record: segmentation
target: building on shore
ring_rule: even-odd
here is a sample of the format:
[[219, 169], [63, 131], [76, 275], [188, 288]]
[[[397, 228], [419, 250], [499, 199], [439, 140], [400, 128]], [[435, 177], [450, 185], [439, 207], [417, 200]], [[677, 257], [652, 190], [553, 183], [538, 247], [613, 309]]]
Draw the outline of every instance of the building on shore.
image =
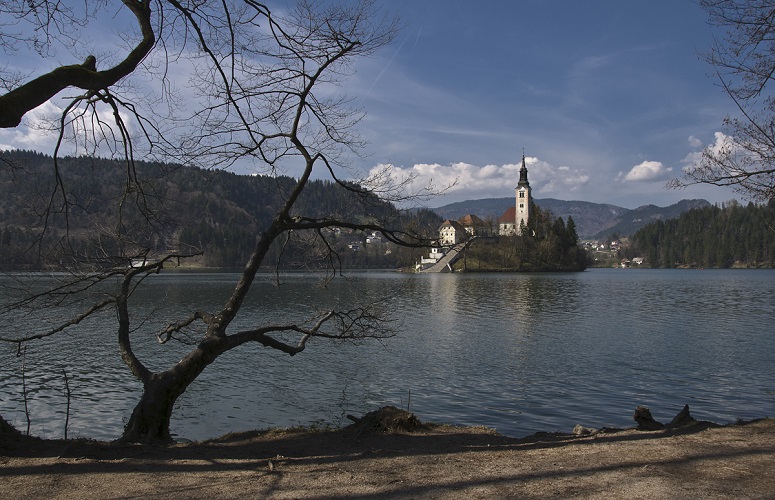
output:
[[470, 236], [489, 236], [491, 232], [491, 228], [489, 224], [477, 216], [472, 214], [468, 214], [457, 220], [459, 222]]
[[443, 246], [452, 246], [458, 244], [466, 238], [468, 233], [465, 229], [459, 222], [450, 220], [445, 220], [441, 225], [439, 229], [439, 243]]

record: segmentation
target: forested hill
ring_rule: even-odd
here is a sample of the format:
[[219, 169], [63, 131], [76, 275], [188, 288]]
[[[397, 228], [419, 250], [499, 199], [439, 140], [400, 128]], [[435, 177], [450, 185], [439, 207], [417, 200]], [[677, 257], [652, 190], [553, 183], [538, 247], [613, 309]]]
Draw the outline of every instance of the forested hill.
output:
[[632, 238], [632, 246], [626, 250], [626, 257], [642, 256], [645, 260], [645, 264], [652, 267], [775, 267], [775, 202], [765, 205], [742, 205], [733, 201], [720, 206], [710, 206], [688, 211], [675, 219], [653, 222], [635, 233]]
[[[94, 258], [96, 244], [102, 254], [113, 254], [130, 245], [147, 246], [152, 252], [203, 251], [199, 264], [210, 267], [243, 267], [253, 249], [258, 232], [267, 225], [295, 182], [291, 177], [248, 176], [161, 163], [138, 162], [132, 170], [123, 162], [96, 158], [68, 157], [58, 160], [61, 183], [57, 184], [51, 157], [34, 152], [0, 151], [0, 264], [4, 269], [54, 267], [64, 257], [82, 259]], [[441, 220], [433, 212], [423, 211], [409, 215], [401, 213], [392, 205], [373, 198], [358, 200], [332, 181], [311, 180], [296, 206], [299, 214], [315, 217], [346, 216], [346, 220], [357, 222], [388, 219], [396, 227], [406, 224], [435, 233]], [[296, 240], [284, 249], [284, 263], [294, 266], [311, 257], [309, 251], [301, 255], [300, 246], [310, 247], [313, 243]], [[328, 238], [344, 247], [365, 241], [365, 235], [337, 231]], [[365, 251], [353, 258], [353, 265], [397, 265], [395, 252], [388, 260], [375, 258], [369, 263]], [[35, 245], [43, 233], [45, 245]]]

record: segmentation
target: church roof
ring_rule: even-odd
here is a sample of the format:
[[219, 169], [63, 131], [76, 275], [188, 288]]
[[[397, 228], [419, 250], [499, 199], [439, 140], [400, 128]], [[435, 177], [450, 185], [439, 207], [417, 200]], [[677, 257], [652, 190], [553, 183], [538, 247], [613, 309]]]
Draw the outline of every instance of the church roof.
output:
[[498, 223], [514, 223], [516, 219], [516, 207], [511, 205], [499, 219]]

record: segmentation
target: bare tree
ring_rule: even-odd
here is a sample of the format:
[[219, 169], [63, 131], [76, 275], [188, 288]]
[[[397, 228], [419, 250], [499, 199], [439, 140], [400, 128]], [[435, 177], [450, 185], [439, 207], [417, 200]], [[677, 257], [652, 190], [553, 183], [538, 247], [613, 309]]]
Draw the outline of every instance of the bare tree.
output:
[[771, 0], [700, 0], [700, 4], [709, 14], [710, 24], [723, 30], [724, 36], [716, 40], [706, 59], [712, 66], [723, 90], [734, 101], [739, 113], [724, 119], [724, 134], [719, 134], [716, 143], [705, 148], [699, 160], [684, 171], [683, 177], [669, 182], [668, 187], [679, 188], [699, 183], [731, 187], [746, 197], [758, 201], [775, 200], [775, 100], [771, 90], [771, 85], [775, 69], [775, 3]]
[[[98, 71], [96, 58], [92, 55], [87, 56], [83, 63], [61, 66], [13, 88], [0, 97], [0, 127], [7, 128], [19, 125], [24, 115], [71, 86], [87, 92], [81, 99], [98, 98], [100, 93], [115, 85], [122, 79], [132, 74], [151, 51], [156, 43], [156, 35], [152, 20], [151, 0], [122, 0], [123, 5], [133, 14], [141, 33], [141, 37], [133, 48], [121, 61], [109, 68]], [[47, 50], [54, 38], [68, 36], [65, 30], [84, 25], [93, 13], [84, 5], [85, 12], [76, 12], [63, 2], [35, 0], [31, 1], [11, 0], [2, 4], [0, 12], [9, 18], [9, 22], [3, 24], [0, 39], [7, 53], [18, 42], [33, 46], [40, 52]], [[27, 23], [33, 28], [32, 35], [26, 34], [23, 28], [16, 29], [20, 23]]]
[[[114, 125], [99, 130], [119, 130], [115, 137], [127, 159], [129, 180], [134, 182], [133, 153], [136, 144], [118, 109], [129, 110], [150, 149], [161, 148], [188, 162], [200, 161], [223, 168], [249, 158], [271, 175], [291, 166], [302, 171], [267, 228], [258, 236], [253, 252], [232, 292], [217, 311], [196, 310], [156, 332], [159, 343], [200, 332], [194, 347], [182, 360], [166, 370], [154, 372], [135, 353], [131, 340], [139, 328], [131, 322], [131, 296], [141, 292], [140, 284], [183, 255], [171, 255], [132, 267], [114, 266], [75, 279], [62, 287], [25, 299], [27, 304], [95, 290], [95, 283], [120, 282], [116, 291], [84, 305], [79, 315], [64, 319], [59, 326], [22, 337], [6, 335], [1, 340], [18, 343], [51, 336], [73, 328], [90, 316], [114, 308], [118, 317], [117, 339], [123, 361], [143, 385], [143, 393], [126, 426], [123, 439], [135, 442], [170, 441], [169, 423], [175, 401], [207, 366], [223, 353], [247, 343], [256, 343], [293, 355], [303, 351], [311, 337], [345, 340], [391, 336], [393, 332], [381, 311], [369, 305], [322, 311], [316, 318], [236, 330], [232, 326], [273, 243], [295, 232], [314, 232], [328, 249], [329, 261], [336, 271], [336, 254], [327, 242], [326, 229], [335, 227], [378, 232], [389, 241], [402, 245], [426, 245], [431, 242], [391, 227], [389, 220], [363, 223], [336, 216], [314, 217], [298, 212], [298, 201], [315, 170], [320, 170], [346, 190], [358, 202], [368, 204], [376, 197], [392, 200], [401, 189], [387, 181], [387, 173], [357, 182], [344, 181], [340, 173], [348, 172], [346, 158], [359, 150], [360, 142], [354, 128], [363, 114], [336, 90], [341, 78], [351, 72], [354, 58], [366, 56], [393, 40], [399, 26], [395, 18], [385, 15], [371, 2], [318, 6], [302, 0], [296, 7], [278, 17], [254, 0], [185, 3], [174, 0], [123, 0], [123, 4], [134, 14], [142, 37], [128, 57], [106, 76], [95, 70], [92, 58], [82, 65], [57, 69], [45, 76], [42, 84], [25, 83], [1, 97], [14, 105], [1, 122], [12, 127], [24, 113], [65, 87], [79, 87], [87, 92], [66, 106], [59, 133], [70, 115], [86, 116], [77, 106], [103, 104], [114, 110]], [[151, 67], [156, 47], [163, 62], [186, 56], [193, 59], [194, 99], [178, 111], [176, 124], [185, 124], [171, 138], [150, 116], [139, 113], [139, 104], [119, 97], [111, 86], [144, 65]], [[59, 2], [17, 2], [20, 17], [39, 15], [40, 4], [59, 7]], [[167, 82], [171, 75], [162, 72], [161, 81]]]

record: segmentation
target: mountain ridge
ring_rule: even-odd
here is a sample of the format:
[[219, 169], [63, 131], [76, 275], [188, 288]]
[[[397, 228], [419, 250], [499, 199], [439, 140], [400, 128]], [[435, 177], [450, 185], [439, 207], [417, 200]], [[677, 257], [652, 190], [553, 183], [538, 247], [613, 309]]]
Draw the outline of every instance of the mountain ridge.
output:
[[[624, 236], [630, 236], [650, 222], [675, 218], [686, 211], [712, 205], [705, 199], [686, 199], [665, 207], [648, 204], [634, 209], [630, 209], [610, 204], [598, 203], [575, 200], [569, 201], [550, 198], [534, 199], [534, 203], [542, 209], [549, 210], [557, 217], [561, 217], [566, 220], [569, 216], [573, 218], [580, 239], [599, 239], [615, 233]], [[457, 219], [468, 214], [474, 214], [485, 220], [496, 221], [514, 202], [514, 197], [504, 197], [462, 201], [430, 209], [445, 219]]]

